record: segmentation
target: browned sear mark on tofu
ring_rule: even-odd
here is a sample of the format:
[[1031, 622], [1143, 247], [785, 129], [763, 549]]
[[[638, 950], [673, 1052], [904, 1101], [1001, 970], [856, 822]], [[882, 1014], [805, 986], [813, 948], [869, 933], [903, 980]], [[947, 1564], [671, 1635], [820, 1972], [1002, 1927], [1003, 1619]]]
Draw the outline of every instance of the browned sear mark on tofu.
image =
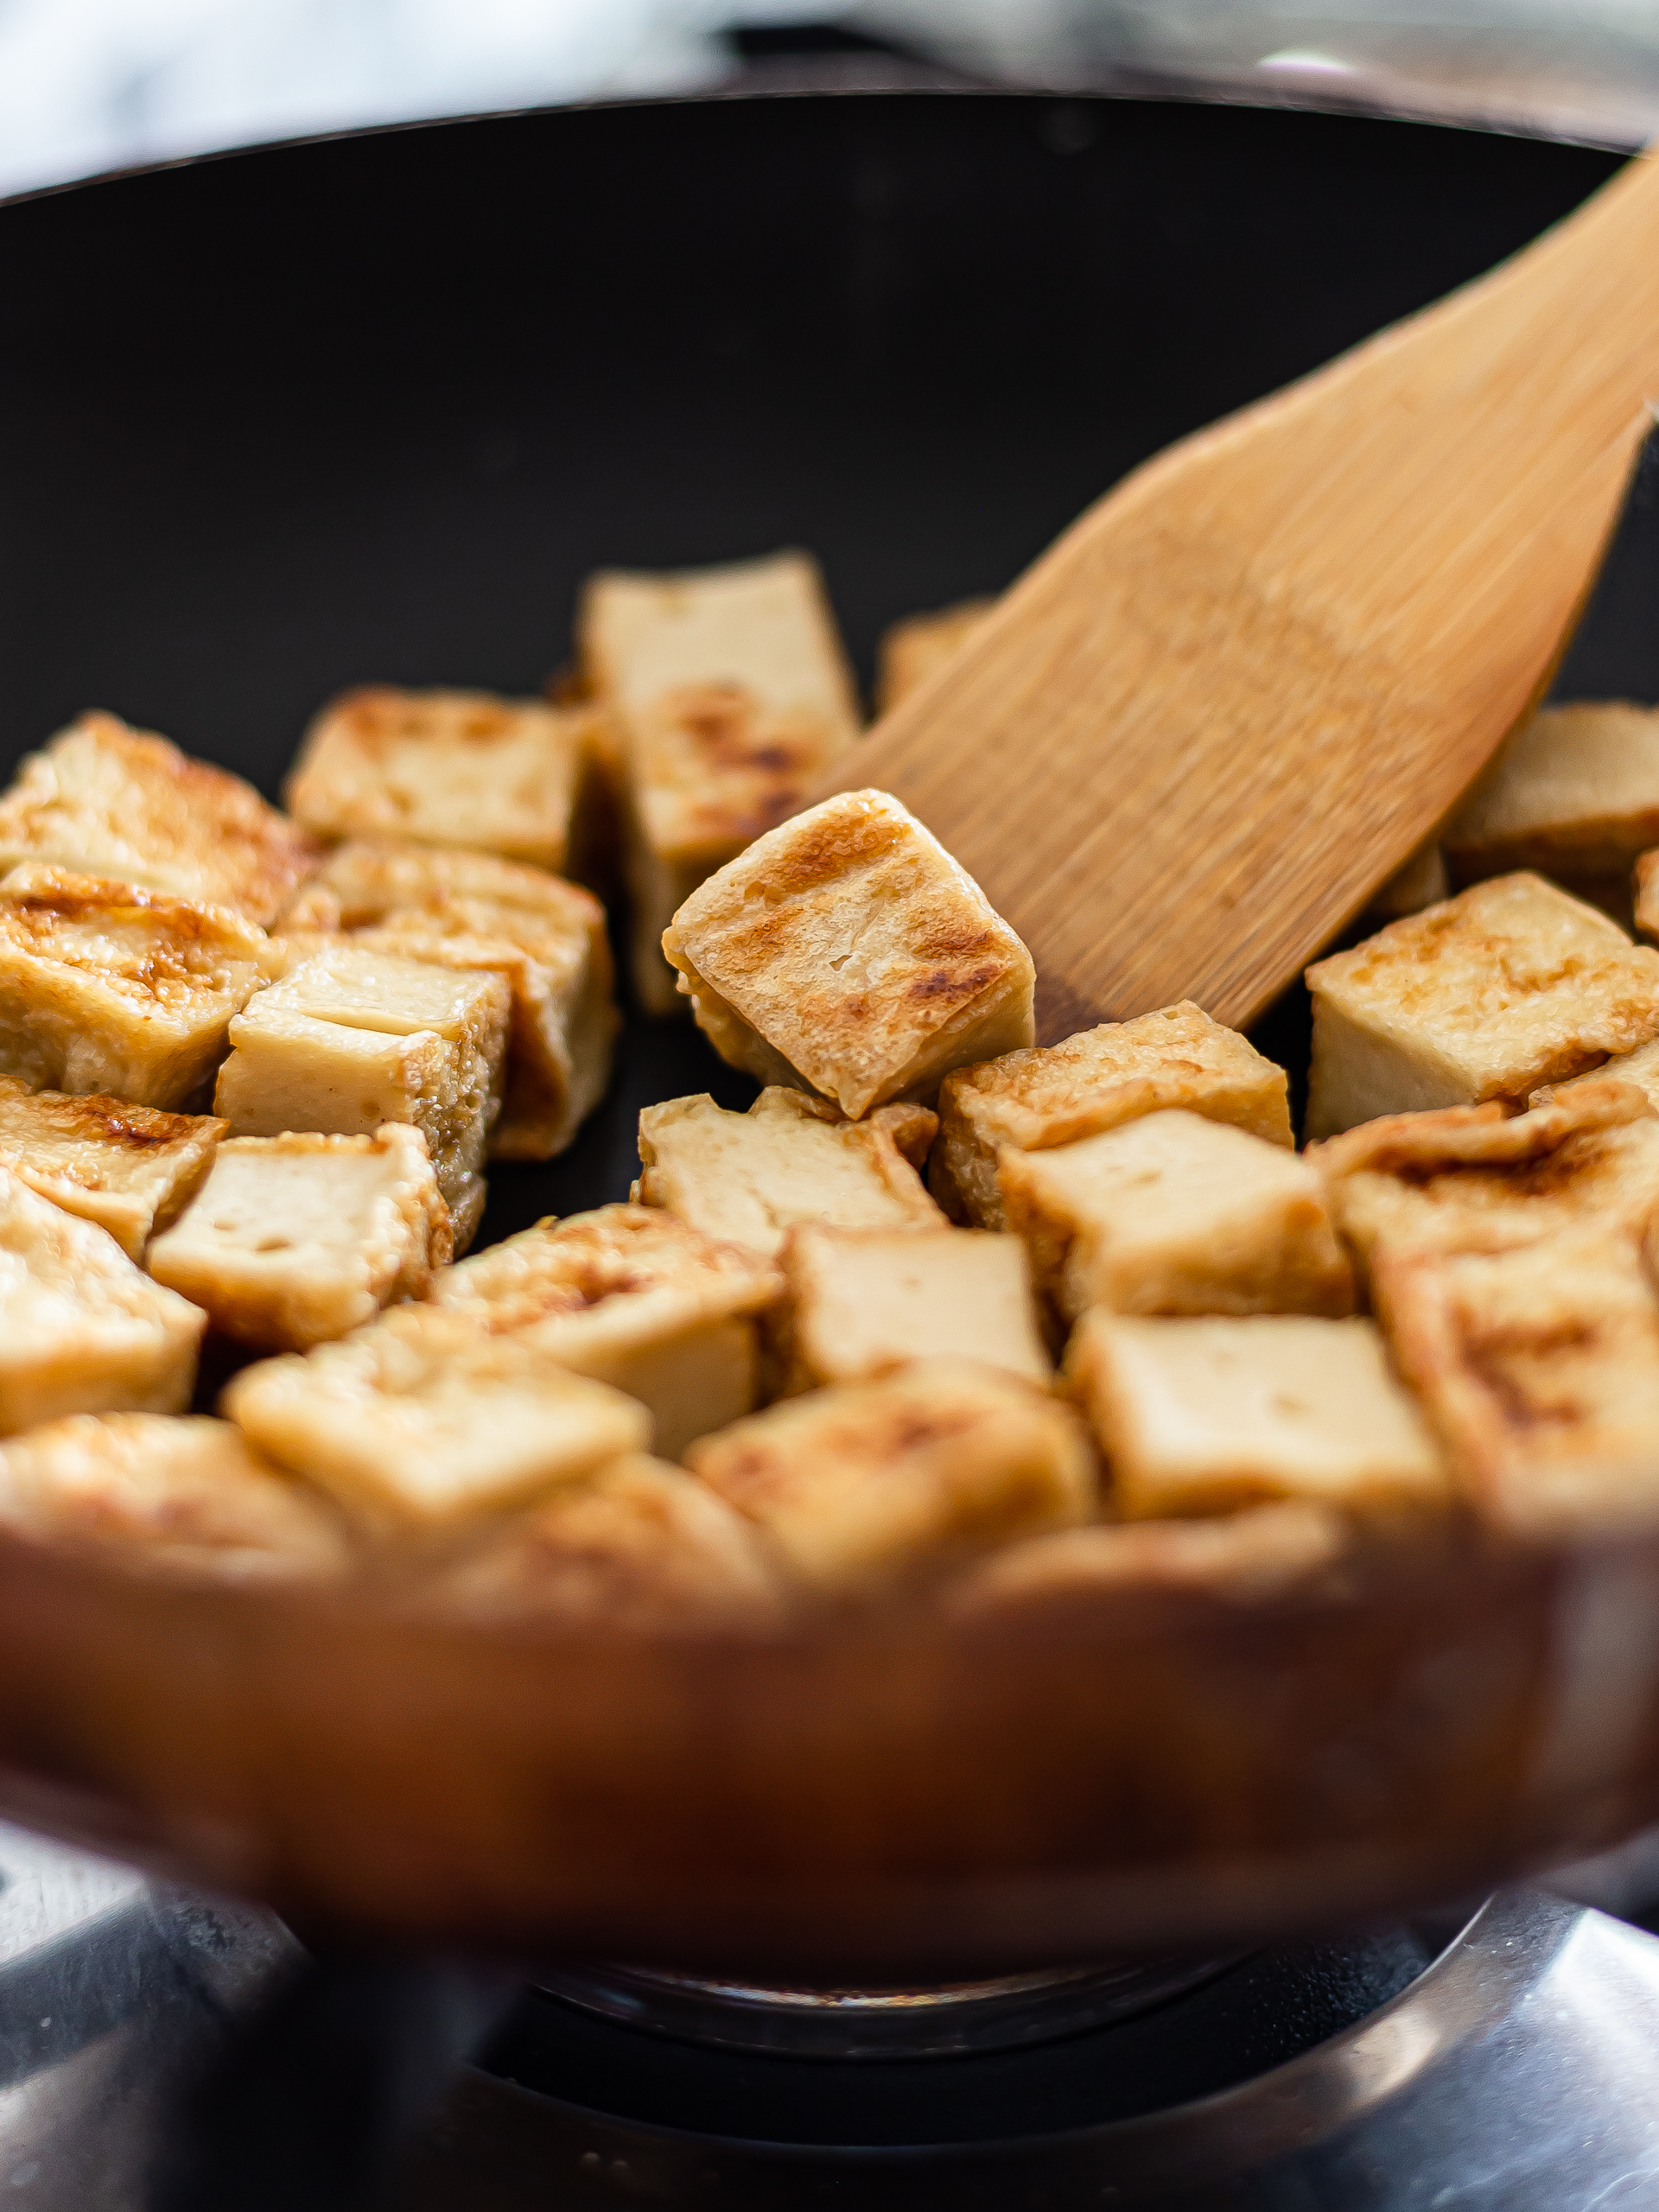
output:
[[[162, 1148], [193, 1133], [200, 1125], [200, 1117], [149, 1110], [136, 1115], [124, 1103], [99, 1095], [66, 1098], [54, 1116], [56, 1130], [63, 1134], [79, 1134], [137, 1149]], [[56, 1167], [54, 1172], [83, 1180], [69, 1166]]]
[[994, 963], [969, 970], [936, 969], [913, 977], [906, 988], [906, 997], [930, 1005], [957, 1001], [967, 1003], [997, 979], [1001, 970]]

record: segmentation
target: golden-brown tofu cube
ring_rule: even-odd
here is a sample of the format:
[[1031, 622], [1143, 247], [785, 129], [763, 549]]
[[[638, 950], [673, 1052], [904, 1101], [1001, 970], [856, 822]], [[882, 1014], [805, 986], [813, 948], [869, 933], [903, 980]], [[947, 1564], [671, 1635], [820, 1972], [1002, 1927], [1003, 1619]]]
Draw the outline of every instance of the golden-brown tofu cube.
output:
[[791, 1230], [783, 1248], [784, 1297], [779, 1319], [786, 1390], [794, 1394], [828, 1384], [868, 1381], [918, 1359], [945, 1356], [969, 1358], [1044, 1384], [1052, 1373], [1038, 1328], [1026, 1247], [1016, 1236], [944, 1228], [936, 1233], [803, 1227]]
[[930, 1186], [950, 1217], [998, 1230], [1005, 1225], [997, 1175], [998, 1154], [1004, 1147], [1036, 1153], [1074, 1143], [1153, 1112], [1180, 1108], [1291, 1147], [1287, 1074], [1237, 1033], [1215, 1022], [1187, 1001], [1124, 1022], [1104, 1024], [1047, 1048], [1031, 1048], [957, 1070], [945, 1077], [939, 1094], [940, 1131], [929, 1163]]
[[[446, 851], [408, 842], [351, 842], [338, 848], [289, 916], [302, 929], [312, 922], [347, 931], [357, 944], [454, 967], [494, 969], [507, 978], [512, 996], [501, 1114], [491, 1138], [492, 1158], [543, 1160], [566, 1148], [607, 1087], [619, 1019], [612, 996], [613, 971], [603, 908], [590, 893], [548, 873], [481, 853]], [[308, 950], [321, 949], [322, 939], [308, 935]]]
[[912, 615], [888, 626], [879, 643], [876, 695], [878, 712], [887, 714], [949, 662], [978, 628], [995, 602], [990, 597], [969, 598], [934, 612]]
[[264, 932], [226, 908], [196, 905], [126, 884], [91, 879], [33, 864], [16, 868], [0, 884], [0, 1070], [30, 1085], [77, 1095], [105, 1094], [142, 1105], [175, 1109], [191, 1096], [222, 1058], [230, 1021], [267, 981], [272, 951]]
[[1516, 869], [1535, 869], [1601, 904], [1606, 886], [1620, 885], [1628, 919], [1630, 870], [1639, 854], [1659, 842], [1659, 711], [1617, 702], [1583, 702], [1543, 709], [1506, 741], [1444, 827], [1443, 842], [1455, 877], [1465, 883]]
[[186, 755], [164, 738], [132, 730], [112, 715], [89, 712], [22, 762], [13, 785], [0, 798], [0, 873], [27, 861], [48, 865], [74, 874], [137, 885], [201, 906], [228, 907], [258, 925], [268, 925], [316, 863], [314, 841], [269, 804], [244, 779]]
[[1529, 1104], [1536, 1107], [1562, 1100], [1582, 1088], [1614, 1079], [1639, 1088], [1655, 1108], [1659, 1110], [1659, 1037], [1630, 1052], [1608, 1058], [1580, 1076], [1570, 1077], [1560, 1083], [1541, 1086], [1530, 1095]]
[[0, 1168], [0, 1435], [68, 1414], [126, 1409], [162, 1413], [178, 1412], [190, 1402], [205, 1315], [143, 1274], [105, 1230], [57, 1207]]
[[1133, 1591], [1188, 1592], [1237, 1603], [1262, 1602], [1324, 1582], [1349, 1549], [1349, 1524], [1339, 1513], [1300, 1501], [1287, 1500], [1205, 1518], [1104, 1522], [1028, 1539], [994, 1554], [967, 1574], [947, 1593], [950, 1611], [963, 1617], [1038, 1618], [1115, 1600]]
[[118, 1413], [76, 1415], [52, 1421], [0, 1446], [0, 1525], [39, 1540], [111, 1558], [136, 1569], [190, 1579], [243, 1583], [274, 1580], [334, 1580], [348, 1571], [352, 1554], [333, 1512], [263, 1459], [230, 1423], [214, 1419]]
[[1498, 1104], [1383, 1117], [1313, 1147], [1308, 1157], [1325, 1179], [1334, 1217], [1363, 1278], [1384, 1254], [1418, 1250], [1495, 1251], [1534, 1243], [1573, 1224], [1595, 1220], [1640, 1241], [1659, 1214], [1659, 1118], [1639, 1087], [1599, 1075], [1560, 1086], [1552, 1097], [1523, 1115], [1507, 1117]]
[[609, 1387], [557, 1367], [515, 1337], [491, 1337], [461, 1319], [422, 1306], [399, 1307], [345, 1341], [245, 1368], [226, 1387], [223, 1408], [266, 1457], [315, 1484], [372, 1527], [388, 1535], [442, 1535], [506, 1510], [528, 1505], [621, 1455], [650, 1446], [650, 1417], [643, 1407]]
[[861, 1122], [846, 1122], [833, 1109], [796, 1090], [778, 1087], [764, 1090], [746, 1114], [721, 1109], [707, 1093], [663, 1103], [640, 1112], [639, 1143], [643, 1170], [633, 1193], [640, 1205], [664, 1209], [712, 1236], [728, 1238], [769, 1255], [777, 1255], [790, 1228], [808, 1223], [874, 1228], [943, 1229], [945, 1218], [926, 1192], [918, 1171], [938, 1123], [931, 1111], [912, 1106], [884, 1107]]
[[1627, 1237], [1590, 1224], [1517, 1249], [1495, 1253], [1408, 1253], [1380, 1261], [1374, 1291], [1399, 1364], [1446, 1440], [1459, 1487], [1476, 1509], [1499, 1525], [1529, 1534], [1585, 1533], [1659, 1515], [1659, 1303], [1637, 1249]]
[[1635, 946], [1611, 919], [1534, 874], [1499, 877], [1389, 925], [1358, 947], [1331, 956], [1306, 971], [1314, 1010], [1307, 1134], [1322, 1138], [1384, 1115], [1496, 1099], [1523, 1100], [1534, 1088], [1579, 1072], [1610, 1054], [1629, 1052], [1659, 1032], [1659, 952]]
[[875, 1382], [831, 1388], [786, 1401], [695, 1446], [687, 1459], [692, 1471], [767, 1532], [786, 1565], [805, 1585], [826, 1595], [860, 1596], [945, 1572], [973, 1554], [1019, 1537], [1084, 1521], [1093, 1511], [1096, 1481], [1095, 1454], [1071, 1408], [1003, 1371], [965, 1360], [923, 1361]]
[[1448, 1489], [1438, 1450], [1413, 1401], [1389, 1370], [1382, 1336], [1370, 1320], [1284, 1315], [1194, 1319], [1129, 1319], [1096, 1309], [1082, 1322], [1068, 1351], [1067, 1374], [1112, 1467], [1114, 1501], [1124, 1520], [1140, 1520], [1225, 1512], [1273, 1498], [1297, 1498], [1350, 1511], [1439, 1506]]
[[13, 1078], [0, 1077], [0, 1163], [41, 1196], [109, 1231], [130, 1258], [142, 1262], [149, 1236], [175, 1218], [207, 1176], [225, 1123], [212, 1116], [166, 1114], [106, 1096], [35, 1091]]
[[443, 847], [468, 847], [563, 873], [567, 867], [572, 828], [592, 744], [593, 718], [589, 712], [474, 691], [413, 690], [383, 686], [353, 689], [329, 703], [312, 723], [286, 787], [287, 804], [300, 823], [322, 839], [395, 837]]
[[633, 910], [635, 994], [648, 1014], [684, 1010], [662, 952], [662, 933], [680, 905], [707, 876], [798, 809], [815, 780], [852, 744], [860, 727], [852, 683], [816, 562], [797, 552], [668, 575], [604, 572], [588, 581], [578, 616], [582, 671], [594, 694], [610, 711], [620, 741], [624, 856]]
[[613, 1205], [559, 1221], [548, 1219], [446, 1272], [434, 1287], [434, 1303], [495, 1333], [520, 1333], [544, 1357], [624, 1391], [646, 1406], [653, 1419], [658, 1451], [676, 1459], [693, 1440], [751, 1411], [757, 1401], [759, 1357], [757, 1319], [777, 1300], [780, 1281], [772, 1263], [741, 1246], [715, 1240], [670, 1213], [638, 1206]]
[[349, 943], [309, 957], [254, 1001], [230, 1028], [231, 1053], [219, 1071], [214, 1107], [237, 1136], [274, 1136], [290, 1131], [370, 1135], [387, 1122], [410, 1122], [421, 1130], [452, 1220], [455, 1249], [467, 1249], [486, 1197], [480, 1166], [498, 1112], [511, 1000], [508, 982], [494, 970], [455, 970]]
[[216, 1330], [233, 1341], [264, 1351], [302, 1351], [366, 1325], [388, 1305], [425, 1296], [451, 1255], [451, 1228], [420, 1131], [409, 1124], [388, 1123], [369, 1136], [292, 1133], [276, 1137], [232, 1139], [221, 1145], [202, 1191], [177, 1223], [155, 1241], [148, 1262], [153, 1278], [205, 1309]]
[[866, 791], [836, 795], [761, 837], [687, 899], [662, 940], [702, 1027], [723, 1058], [766, 1082], [795, 1083], [835, 1102], [855, 1121], [889, 1100], [930, 1102], [950, 1070], [1033, 1043], [1034, 970], [1028, 951], [964, 871], [899, 803], [883, 792]]
[[1319, 1176], [1308, 1163], [1277, 1145], [1184, 1110], [1171, 1109], [1045, 1153], [1004, 1152], [999, 1173], [1007, 1219], [1029, 1246], [1039, 1287], [1068, 1320], [1094, 1306], [1143, 1314], [1303, 1313], [1340, 1316], [1352, 1310], [1351, 1265], [1337, 1242]]
[[448, 1576], [435, 1593], [447, 1608], [487, 1618], [532, 1618], [621, 1631], [715, 1627], [767, 1628], [780, 1623], [785, 1612], [783, 1588], [757, 1529], [699, 1480], [645, 1454], [631, 1454], [562, 1491], [477, 1557]]

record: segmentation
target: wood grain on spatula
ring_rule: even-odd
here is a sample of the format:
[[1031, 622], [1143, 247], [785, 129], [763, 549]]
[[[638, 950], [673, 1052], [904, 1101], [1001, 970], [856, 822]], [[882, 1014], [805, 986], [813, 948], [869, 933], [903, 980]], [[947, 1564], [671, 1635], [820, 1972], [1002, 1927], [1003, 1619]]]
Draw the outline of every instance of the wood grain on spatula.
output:
[[1659, 392], [1659, 159], [1633, 162], [1581, 209], [1501, 268], [1285, 391], [1166, 450], [1091, 507], [1017, 582], [961, 653], [874, 728], [821, 791], [878, 785], [901, 798], [969, 870], [1034, 952], [1043, 1039], [1190, 997], [1232, 1024], [1249, 1021], [1422, 839], [1543, 689], [1580, 609]]

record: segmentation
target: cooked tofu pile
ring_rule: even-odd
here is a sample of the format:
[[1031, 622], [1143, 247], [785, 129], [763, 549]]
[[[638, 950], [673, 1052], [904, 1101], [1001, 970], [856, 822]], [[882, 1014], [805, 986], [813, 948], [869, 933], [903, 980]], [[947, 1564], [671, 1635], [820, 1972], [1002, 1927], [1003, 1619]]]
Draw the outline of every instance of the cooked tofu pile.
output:
[[[88, 714], [21, 765], [0, 819], [0, 1531], [170, 1580], [371, 1586], [454, 1619], [598, 1631], [773, 1634], [796, 1622], [901, 1602], [972, 1622], [1031, 1620], [1147, 1591], [1240, 1605], [1338, 1592], [1364, 1546], [1461, 1524], [1524, 1541], [1596, 1536], [1659, 1519], [1659, 712], [1618, 703], [1547, 709], [1516, 734], [1432, 842], [1377, 893], [1366, 935], [1307, 969], [1314, 1024], [1305, 1147], [1297, 1148], [1287, 1071], [1187, 1001], [1036, 1046], [1029, 953], [952, 856], [888, 793], [857, 788], [810, 803], [858, 740], [857, 699], [817, 565], [791, 553], [695, 572], [594, 576], [556, 703], [458, 690], [354, 690], [323, 709], [303, 739], [281, 812], [241, 780], [106, 714]], [[703, 1092], [645, 1106], [632, 1190], [465, 1254], [480, 1229], [493, 1164], [545, 1162], [569, 1147], [608, 1085], [619, 1022], [604, 891], [620, 878], [632, 912], [626, 978], [645, 1014], [690, 1021], [759, 1094], [741, 1111]], [[989, 608], [974, 601], [896, 626], [880, 657], [884, 712], [947, 671]]]

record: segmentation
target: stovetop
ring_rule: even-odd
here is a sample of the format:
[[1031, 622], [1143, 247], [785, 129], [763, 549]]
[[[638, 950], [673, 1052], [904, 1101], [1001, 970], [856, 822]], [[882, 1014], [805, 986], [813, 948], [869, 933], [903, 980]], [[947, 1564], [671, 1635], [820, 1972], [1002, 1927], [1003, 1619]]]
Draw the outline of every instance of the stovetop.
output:
[[[857, 2203], [861, 2212], [1068, 2212], [1071, 2207], [1249, 2208], [1262, 2212], [1602, 2212], [1659, 2204], [1659, 1938], [1540, 1893], [1507, 1892], [1473, 1912], [1118, 1977], [1078, 1972], [927, 2002], [841, 2001], [807, 2018], [801, 1996], [568, 1967], [522, 1988], [454, 1962], [330, 1959], [317, 1971], [281, 1924], [261, 1914], [151, 1885], [130, 1872], [0, 1827], [0, 2204], [27, 2212], [222, 2212], [356, 2205], [378, 2212], [520, 2212], [643, 2206], [744, 2212]], [[359, 2186], [336, 2144], [351, 2137], [359, 2165], [417, 2103], [429, 2104], [374, 2189]], [[181, 2181], [178, 2148], [204, 2119], [212, 2149]], [[474, 2063], [452, 2065], [443, 2039], [478, 2043]]]

